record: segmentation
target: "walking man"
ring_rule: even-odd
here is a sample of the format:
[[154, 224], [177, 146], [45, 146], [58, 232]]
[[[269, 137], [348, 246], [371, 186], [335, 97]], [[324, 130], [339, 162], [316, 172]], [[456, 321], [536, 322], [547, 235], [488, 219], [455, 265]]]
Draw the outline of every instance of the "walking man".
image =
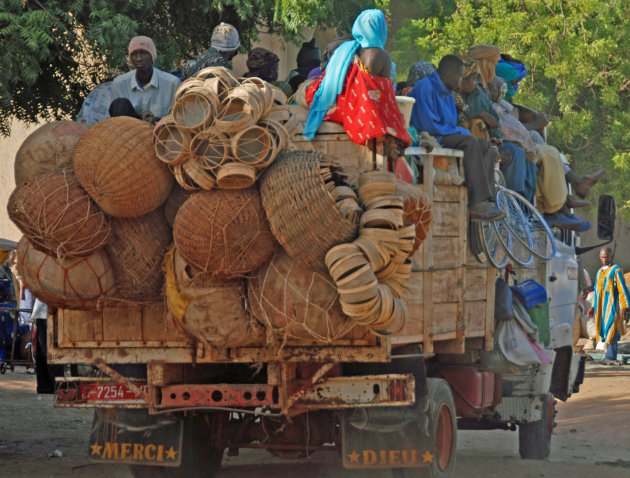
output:
[[595, 299], [593, 307], [588, 312], [589, 317], [595, 317], [597, 340], [607, 343], [606, 360], [617, 360], [617, 343], [624, 332], [623, 315], [623, 309], [630, 308], [630, 296], [623, 277], [623, 270], [618, 266], [613, 264], [613, 254], [610, 247], [602, 247], [599, 255], [602, 266], [597, 273], [595, 283]]

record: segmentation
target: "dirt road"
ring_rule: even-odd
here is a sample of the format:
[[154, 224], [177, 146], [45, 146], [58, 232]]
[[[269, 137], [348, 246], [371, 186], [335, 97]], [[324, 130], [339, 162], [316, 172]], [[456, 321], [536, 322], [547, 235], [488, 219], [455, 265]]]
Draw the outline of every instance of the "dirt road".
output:
[[[457, 476], [464, 478], [514, 478], [619, 476], [630, 476], [630, 367], [589, 366], [585, 381], [579, 394], [558, 405], [557, 427], [553, 438], [551, 459], [543, 462], [520, 460], [518, 453], [518, 433], [504, 431], [464, 431], [458, 433]], [[131, 478], [125, 466], [106, 466], [90, 463], [87, 459], [87, 441], [92, 415], [92, 410], [53, 409], [51, 396], [35, 395], [35, 378], [21, 367], [0, 377], [0, 475], [4, 478], [22, 477], [37, 478], [59, 477], [70, 478]], [[239, 457], [227, 457], [218, 478], [260, 478], [274, 476], [297, 478], [388, 477], [389, 473], [374, 474], [345, 472], [337, 462], [337, 457], [323, 451], [306, 460], [286, 463], [262, 451], [245, 450]]]

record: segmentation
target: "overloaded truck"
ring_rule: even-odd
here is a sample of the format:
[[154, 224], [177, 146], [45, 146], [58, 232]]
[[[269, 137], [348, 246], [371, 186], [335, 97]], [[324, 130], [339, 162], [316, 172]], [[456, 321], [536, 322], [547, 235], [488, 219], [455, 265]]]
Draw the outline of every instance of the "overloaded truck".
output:
[[[495, 249], [488, 235], [500, 238], [502, 230], [491, 223], [469, 223], [466, 187], [434, 179], [445, 174], [463, 176], [461, 151], [416, 148], [409, 150], [420, 171], [420, 185], [434, 218], [423, 242], [412, 258], [411, 273], [404, 290], [406, 321], [378, 334], [359, 324], [340, 337], [329, 334], [325, 340], [268, 333], [263, 340], [240, 346], [191, 337], [166, 304], [154, 301], [135, 305], [106, 303], [95, 309], [51, 308], [48, 321], [48, 361], [76, 372], [83, 363], [91, 366], [91, 373], [69, 373], [57, 379], [55, 407], [92, 407], [96, 410], [88, 450], [90, 459], [117, 464], [129, 463], [134, 476], [211, 477], [218, 471], [225, 452], [234, 457], [243, 448], [264, 449], [281, 458], [298, 458], [329, 450], [338, 454], [345, 468], [398, 468], [403, 476], [454, 477], [457, 429], [518, 429], [520, 456], [540, 460], [549, 456], [556, 399], [565, 400], [578, 390], [584, 376], [584, 358], [572, 353], [572, 329], [577, 308], [578, 274], [576, 234], [559, 230], [540, 239], [554, 255], [548, 260], [535, 259], [525, 266], [493, 268]], [[369, 148], [351, 143], [340, 125], [325, 122], [312, 143], [297, 134], [293, 139], [294, 149], [319, 151], [340, 164], [349, 176], [385, 167], [377, 147]], [[602, 200], [598, 222], [601, 239], [611, 240], [615, 210], [609, 198]], [[529, 323], [511, 297], [512, 292], [530, 307]], [[520, 363], [518, 349], [524, 346], [538, 358]], [[205, 302], [205, 316], [223, 313], [217, 303]], [[296, 316], [302, 312], [297, 300], [289, 305]], [[252, 310], [253, 297], [242, 297], [247, 310]], [[256, 334], [244, 329], [239, 334]]]

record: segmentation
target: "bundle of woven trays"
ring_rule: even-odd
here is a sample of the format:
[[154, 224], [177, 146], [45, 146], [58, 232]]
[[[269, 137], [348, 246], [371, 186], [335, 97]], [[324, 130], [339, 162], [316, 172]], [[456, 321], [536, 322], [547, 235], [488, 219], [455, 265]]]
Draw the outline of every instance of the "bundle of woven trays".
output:
[[283, 92], [259, 78], [247, 78], [239, 82], [228, 69], [221, 67], [209, 67], [182, 83], [176, 93], [172, 113], [161, 120], [156, 126], [154, 132], [154, 141], [157, 157], [170, 167], [179, 185], [186, 190], [210, 190], [215, 187], [227, 189], [238, 189], [252, 186], [260, 172], [270, 165], [278, 154], [286, 148], [296, 131], [297, 122], [286, 105], [287, 99]]

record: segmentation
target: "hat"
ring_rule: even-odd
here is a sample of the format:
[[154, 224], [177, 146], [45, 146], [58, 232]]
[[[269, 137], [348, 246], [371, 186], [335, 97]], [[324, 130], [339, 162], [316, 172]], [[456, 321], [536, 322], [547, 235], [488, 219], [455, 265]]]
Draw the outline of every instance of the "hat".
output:
[[499, 47], [493, 45], [487, 44], [479, 44], [470, 48], [467, 55], [477, 60], [480, 60], [488, 58], [492, 58], [496, 57], [497, 62], [501, 51]]
[[132, 38], [129, 44], [128, 49], [128, 54], [131, 55], [135, 51], [140, 50], [144, 50], [150, 53], [154, 62], [155, 62], [157, 54], [156, 52], [156, 48], [152, 39], [146, 36], [137, 36]]
[[238, 31], [233, 25], [223, 22], [222, 22], [213, 29], [211, 40], [211, 47], [218, 51], [235, 51], [240, 45], [240, 41]]
[[461, 78], [466, 78], [472, 75], [479, 74], [479, 67], [476, 60], [474, 58], [467, 56], [460, 56], [460, 58], [464, 64], [464, 72]]

